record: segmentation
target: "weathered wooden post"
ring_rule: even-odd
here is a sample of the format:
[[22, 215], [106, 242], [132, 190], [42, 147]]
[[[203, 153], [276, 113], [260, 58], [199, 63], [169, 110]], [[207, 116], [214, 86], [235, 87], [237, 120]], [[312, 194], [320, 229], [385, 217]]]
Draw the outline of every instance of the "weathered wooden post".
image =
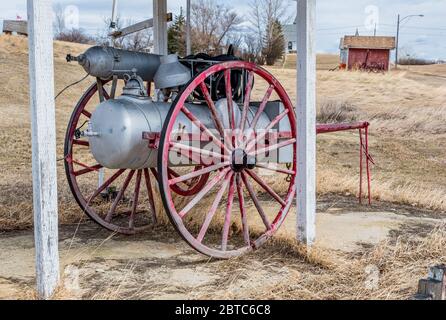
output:
[[153, 0], [153, 13], [154, 19], [153, 17], [154, 33], [154, 53], [156, 54], [167, 55], [168, 51], [167, 28], [167, 23], [166, 19], [167, 13], [167, 0]]
[[37, 291], [40, 299], [47, 299], [52, 296], [59, 282], [58, 224], [57, 189], [56, 148], [55, 108], [54, 95], [53, 42], [52, 17], [52, 0], [42, 0], [38, 1], [28, 0], [27, 5], [28, 19], [29, 51], [30, 106], [32, 130], [32, 157], [34, 208], [34, 219], [36, 262]]
[[297, 69], [298, 76], [297, 87], [297, 108], [296, 108], [298, 124], [298, 160], [297, 191], [297, 219], [298, 239], [303, 243], [310, 246], [314, 243], [316, 234], [315, 226], [316, 220], [316, 65], [315, 42], [315, 20], [316, 0], [297, 0], [297, 32], [298, 36], [297, 43], [298, 62]]
[[418, 293], [414, 299], [421, 300], [446, 300], [446, 265], [441, 265], [430, 268], [428, 278], [419, 281], [419, 286]]

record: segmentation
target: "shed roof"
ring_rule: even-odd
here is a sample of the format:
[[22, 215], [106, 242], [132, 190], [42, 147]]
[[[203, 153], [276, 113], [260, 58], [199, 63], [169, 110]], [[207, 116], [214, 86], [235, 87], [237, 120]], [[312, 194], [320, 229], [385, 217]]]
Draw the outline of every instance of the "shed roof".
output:
[[383, 36], [345, 36], [341, 41], [340, 48], [343, 49], [355, 48], [366, 49], [387, 49], [391, 50], [396, 48], [396, 41], [395, 37]]

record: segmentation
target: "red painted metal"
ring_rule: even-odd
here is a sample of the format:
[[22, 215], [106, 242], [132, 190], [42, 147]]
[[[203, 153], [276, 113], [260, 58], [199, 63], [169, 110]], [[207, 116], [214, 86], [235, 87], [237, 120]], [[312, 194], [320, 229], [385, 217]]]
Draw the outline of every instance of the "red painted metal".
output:
[[369, 152], [369, 132], [370, 122], [359, 122], [357, 123], [326, 124], [317, 125], [317, 134], [322, 134], [338, 132], [347, 131], [358, 130], [360, 138], [360, 171], [359, 194], [359, 200], [362, 204], [363, 196], [363, 174], [364, 156], [366, 160], [367, 181], [368, 193], [368, 202], [370, 206], [372, 202], [371, 179], [371, 171], [370, 164], [375, 164], [375, 163]]
[[351, 123], [331, 124], [321, 124], [317, 125], [317, 133], [320, 134], [331, 133], [336, 132], [353, 130], [362, 129], [368, 128], [370, 124], [367, 122], [361, 122], [357, 123]]

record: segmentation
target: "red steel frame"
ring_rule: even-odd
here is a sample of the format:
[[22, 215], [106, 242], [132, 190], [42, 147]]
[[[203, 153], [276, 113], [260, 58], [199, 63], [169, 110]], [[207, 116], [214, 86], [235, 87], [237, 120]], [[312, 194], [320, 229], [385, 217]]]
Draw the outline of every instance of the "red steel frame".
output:
[[368, 202], [370, 206], [372, 202], [371, 185], [371, 171], [370, 164], [375, 164], [373, 159], [369, 152], [369, 131], [370, 123], [366, 122], [359, 122], [357, 123], [329, 124], [321, 124], [317, 125], [317, 134], [323, 134], [346, 131], [358, 130], [360, 137], [360, 176], [359, 197], [359, 201], [362, 205], [363, 197], [363, 182], [364, 160], [364, 155], [366, 160], [367, 185], [368, 189]]

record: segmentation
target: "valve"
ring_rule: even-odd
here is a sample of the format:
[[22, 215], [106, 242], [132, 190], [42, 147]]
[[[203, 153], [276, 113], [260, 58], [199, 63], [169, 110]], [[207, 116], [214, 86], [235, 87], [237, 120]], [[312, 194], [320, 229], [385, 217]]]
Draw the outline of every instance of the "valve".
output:
[[74, 56], [70, 54], [69, 53], [66, 57], [66, 60], [68, 63], [76, 61], [79, 61], [79, 58], [76, 56]]

